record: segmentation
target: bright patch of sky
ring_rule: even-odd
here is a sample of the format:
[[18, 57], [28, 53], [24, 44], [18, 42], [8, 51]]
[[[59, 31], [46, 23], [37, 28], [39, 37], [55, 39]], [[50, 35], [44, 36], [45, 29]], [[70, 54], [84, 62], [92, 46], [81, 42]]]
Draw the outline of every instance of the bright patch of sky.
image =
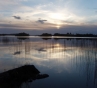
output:
[[[62, 26], [67, 25], [96, 25], [97, 23], [97, 0], [1, 0], [0, 3], [0, 24], [6, 24], [17, 25], [25, 28], [34, 29], [44, 28], [45, 29], [50, 27], [51, 28], [56, 27], [54, 28], [60, 29]], [[24, 25], [27, 24], [29, 25]], [[0, 27], [1, 29], [1, 25]]]

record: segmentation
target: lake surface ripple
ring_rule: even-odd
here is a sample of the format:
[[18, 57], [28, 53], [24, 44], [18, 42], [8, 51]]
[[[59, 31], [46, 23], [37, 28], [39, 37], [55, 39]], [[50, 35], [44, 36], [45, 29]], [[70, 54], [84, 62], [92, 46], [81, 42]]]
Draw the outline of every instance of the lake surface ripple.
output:
[[95, 38], [72, 38], [74, 39], [68, 38], [64, 38], [60, 39], [56, 38], [48, 38], [34, 37], [30, 37], [26, 39], [21, 39], [14, 37], [7, 37], [1, 36], [0, 39], [0, 73], [28, 64], [29, 65], [33, 65], [42, 73], [46, 73], [50, 76], [49, 77], [44, 79], [36, 80], [32, 82], [23, 83], [21, 86], [21, 88], [97, 88], [97, 39]]

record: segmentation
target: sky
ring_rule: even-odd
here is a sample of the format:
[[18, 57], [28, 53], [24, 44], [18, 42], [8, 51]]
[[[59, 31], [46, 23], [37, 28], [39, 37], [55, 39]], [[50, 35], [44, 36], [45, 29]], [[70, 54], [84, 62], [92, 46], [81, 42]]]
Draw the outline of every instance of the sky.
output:
[[74, 33], [92, 33], [97, 34], [97, 0], [0, 0], [0, 33], [11, 33], [22, 32], [26, 32], [32, 35], [40, 34], [45, 32], [50, 33], [65, 33], [69, 32]]

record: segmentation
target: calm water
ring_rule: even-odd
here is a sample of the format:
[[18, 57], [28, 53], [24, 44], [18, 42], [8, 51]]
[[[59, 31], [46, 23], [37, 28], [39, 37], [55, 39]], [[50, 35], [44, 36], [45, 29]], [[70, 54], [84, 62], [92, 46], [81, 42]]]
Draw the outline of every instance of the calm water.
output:
[[44, 79], [36, 80], [32, 82], [23, 83], [20, 87], [21, 88], [97, 88], [97, 39], [94, 38], [90, 39], [89, 38], [87, 39], [82, 38], [82, 39], [72, 39], [68, 38], [58, 39], [51, 38], [53, 39], [47, 38], [31, 37], [28, 39], [24, 40], [18, 39], [15, 37], [0, 37], [0, 73], [6, 71], [10, 69], [16, 68], [22, 66], [26, 64], [33, 64], [40, 72], [44, 74], [44, 73], [49, 74], [49, 77]]

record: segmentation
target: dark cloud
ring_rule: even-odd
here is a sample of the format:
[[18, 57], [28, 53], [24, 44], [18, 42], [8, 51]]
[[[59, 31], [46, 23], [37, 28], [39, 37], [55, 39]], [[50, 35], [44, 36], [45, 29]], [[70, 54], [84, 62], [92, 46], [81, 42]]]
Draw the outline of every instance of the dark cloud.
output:
[[0, 24], [0, 27], [4, 28], [8, 28], [11, 27], [9, 28], [14, 27], [19, 27], [20, 29], [21, 26], [10, 24]]
[[75, 22], [71, 20], [67, 20], [62, 22], [69, 23], [73, 23]]
[[44, 24], [45, 21], [47, 21], [47, 20], [43, 20], [39, 18], [40, 19], [36, 22], [42, 23], [40, 24]]
[[21, 17], [19, 16], [11, 16], [15, 18], [15, 19], [19, 19], [20, 21]]
[[[6, 27], [4, 26], [8, 26], [5, 28], [0, 28], [0, 33], [12, 33], [25, 32], [30, 34], [31, 35], [39, 35], [43, 33], [52, 33], [50, 34], [59, 33], [67, 33], [67, 32], [76, 34], [77, 33], [90, 33], [97, 34], [97, 26], [95, 25], [91, 26], [87, 25], [89, 26], [71, 26], [73, 25], [69, 26], [64, 26], [59, 29], [55, 28], [51, 28], [45, 29], [41, 30], [43, 29], [39, 30], [33, 29], [33, 30], [26, 28], [28, 29], [22, 29], [20, 28], [19, 30], [19, 27], [12, 28], [14, 27], [12, 25], [9, 25], [13, 27], [10, 27], [9, 29], [8, 25], [2, 25], [2, 26]], [[14, 26], [15, 26], [15, 25], [14, 24]], [[0, 26], [1, 26], [1, 25], [0, 25]]]

